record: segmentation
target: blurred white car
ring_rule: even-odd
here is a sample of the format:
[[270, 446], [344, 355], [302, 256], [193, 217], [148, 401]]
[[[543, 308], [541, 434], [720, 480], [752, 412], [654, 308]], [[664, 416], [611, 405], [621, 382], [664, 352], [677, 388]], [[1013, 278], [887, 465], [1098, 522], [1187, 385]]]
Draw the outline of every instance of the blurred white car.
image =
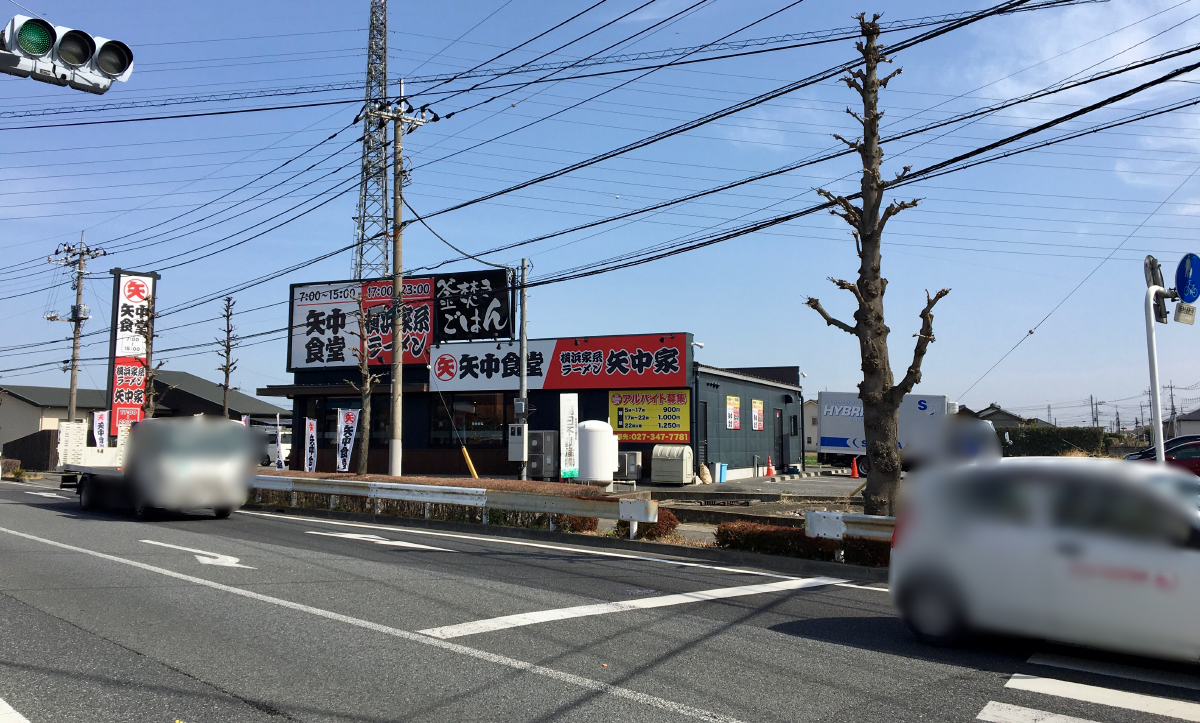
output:
[[1143, 463], [1083, 458], [1020, 458], [911, 476], [906, 482], [896, 526], [889, 574], [892, 600], [908, 627], [924, 642], [949, 645], [973, 629], [1004, 632], [1174, 659], [1200, 660], [1200, 512], [1195, 494], [1195, 477], [1177, 469]]

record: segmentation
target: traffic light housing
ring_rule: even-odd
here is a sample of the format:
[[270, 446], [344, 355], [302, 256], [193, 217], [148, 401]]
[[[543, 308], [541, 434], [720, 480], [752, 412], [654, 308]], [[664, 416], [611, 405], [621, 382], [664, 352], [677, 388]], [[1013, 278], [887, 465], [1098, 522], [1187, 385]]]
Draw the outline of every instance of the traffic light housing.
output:
[[113, 81], [127, 81], [133, 68], [133, 54], [127, 45], [119, 41], [93, 36], [81, 30], [52, 25], [43, 19], [16, 15], [0, 32], [0, 72], [20, 77], [28, 77], [39, 81], [101, 95], [111, 87]]

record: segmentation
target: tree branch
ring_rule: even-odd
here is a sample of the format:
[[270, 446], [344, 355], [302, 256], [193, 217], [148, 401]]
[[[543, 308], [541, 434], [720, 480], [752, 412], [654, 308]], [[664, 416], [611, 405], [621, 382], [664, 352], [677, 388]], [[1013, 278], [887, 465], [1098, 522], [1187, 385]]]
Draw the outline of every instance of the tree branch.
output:
[[851, 204], [846, 198], [834, 195], [824, 189], [817, 189], [817, 193], [828, 201], [837, 205], [843, 209], [843, 214], [831, 209], [831, 213], [839, 216], [846, 220], [848, 224], [855, 228], [859, 227], [861, 223], [861, 210]]
[[852, 150], [859, 151], [861, 147], [861, 137], [853, 142], [847, 140], [843, 137], [836, 133], [831, 136], [844, 143]]
[[864, 300], [856, 284], [848, 281], [838, 279], [831, 277], [827, 277], [829, 281], [839, 288], [851, 292], [859, 303], [861, 305], [864, 301]]
[[913, 389], [921, 380], [921, 367], [928, 345], [935, 340], [932, 327], [933, 317], [932, 311], [937, 302], [950, 293], [950, 288], [943, 288], [931, 297], [926, 290], [927, 302], [920, 314], [922, 325], [919, 333], [914, 335], [917, 340], [914, 350], [913, 360], [904, 377], [891, 391], [893, 397], [897, 402]]
[[857, 326], [853, 327], [831, 316], [823, 307], [818, 299], [814, 297], [808, 297], [804, 304], [817, 312], [825, 321], [827, 325], [834, 326], [852, 335], [857, 336]]
[[921, 199], [914, 199], [911, 201], [894, 201], [888, 205], [881, 217], [877, 226], [877, 232], [881, 233], [889, 219], [904, 210], [916, 207]]
[[[885, 88], [890, 80], [894, 77], [902, 73], [902, 67], [882, 78], [878, 82], [880, 88]], [[880, 62], [891, 62], [881, 56], [880, 58]]]

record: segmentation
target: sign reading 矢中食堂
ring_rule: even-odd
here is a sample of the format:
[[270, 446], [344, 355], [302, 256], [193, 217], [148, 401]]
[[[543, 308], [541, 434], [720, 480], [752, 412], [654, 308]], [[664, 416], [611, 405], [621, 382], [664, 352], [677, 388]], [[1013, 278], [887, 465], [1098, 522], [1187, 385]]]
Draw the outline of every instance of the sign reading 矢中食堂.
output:
[[[690, 335], [683, 333], [656, 334], [528, 340], [527, 381], [528, 389], [635, 389], [688, 388], [687, 370], [689, 362]], [[519, 345], [514, 342], [491, 342], [441, 344], [430, 351], [430, 383], [434, 388], [444, 391], [498, 391], [518, 388], [520, 373]]]
[[[372, 366], [390, 366], [392, 362], [394, 321], [392, 279], [379, 279], [292, 285], [291, 289], [288, 370], [351, 367], [359, 364], [354, 349], [362, 349]], [[429, 364], [429, 347], [438, 342], [512, 338], [512, 292], [506, 270], [435, 275], [418, 278], [404, 278], [402, 291], [403, 364]], [[359, 297], [363, 298], [364, 328], [359, 330]]]
[[114, 288], [110, 334], [108, 397], [111, 413], [106, 432], [111, 434], [142, 420], [146, 391], [146, 372], [151, 361], [147, 356], [146, 339], [151, 325], [152, 304], [158, 274], [114, 269]]

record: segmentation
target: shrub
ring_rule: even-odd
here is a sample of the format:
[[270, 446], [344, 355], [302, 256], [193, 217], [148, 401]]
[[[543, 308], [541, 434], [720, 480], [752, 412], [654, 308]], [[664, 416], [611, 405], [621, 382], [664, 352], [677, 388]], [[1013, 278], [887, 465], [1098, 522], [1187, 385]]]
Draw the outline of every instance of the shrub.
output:
[[16, 480], [21, 480], [26, 479], [27, 475], [26, 471], [19, 467], [18, 467], [11, 471], [12, 478]]
[[890, 563], [890, 541], [857, 539], [843, 539], [844, 561], [849, 564], [873, 567], [888, 567]]
[[[1105, 444], [1105, 431], [1099, 427], [1019, 427], [997, 429], [1004, 456], [1058, 456], [1069, 450], [1081, 451], [1089, 456], [1098, 456], [1103, 452]], [[1010, 445], [1005, 440], [1006, 433], [1012, 441]]]
[[[643, 540], [657, 540], [667, 536], [674, 532], [680, 522], [670, 509], [660, 508], [658, 514], [658, 521], [654, 523], [639, 523], [636, 539]], [[628, 538], [629, 534], [629, 522], [622, 520], [617, 523], [614, 534], [619, 537]]]
[[811, 538], [806, 536], [804, 529], [796, 527], [778, 526], [742, 521], [720, 523], [715, 534], [717, 546], [722, 548], [767, 554], [791, 556], [817, 560], [832, 561], [837, 550], [842, 546], [840, 541], [821, 538]]
[[592, 517], [585, 517], [565, 515], [554, 515], [554, 522], [557, 527], [563, 531], [572, 533], [593, 532], [598, 529], [599, 522], [598, 518]]

